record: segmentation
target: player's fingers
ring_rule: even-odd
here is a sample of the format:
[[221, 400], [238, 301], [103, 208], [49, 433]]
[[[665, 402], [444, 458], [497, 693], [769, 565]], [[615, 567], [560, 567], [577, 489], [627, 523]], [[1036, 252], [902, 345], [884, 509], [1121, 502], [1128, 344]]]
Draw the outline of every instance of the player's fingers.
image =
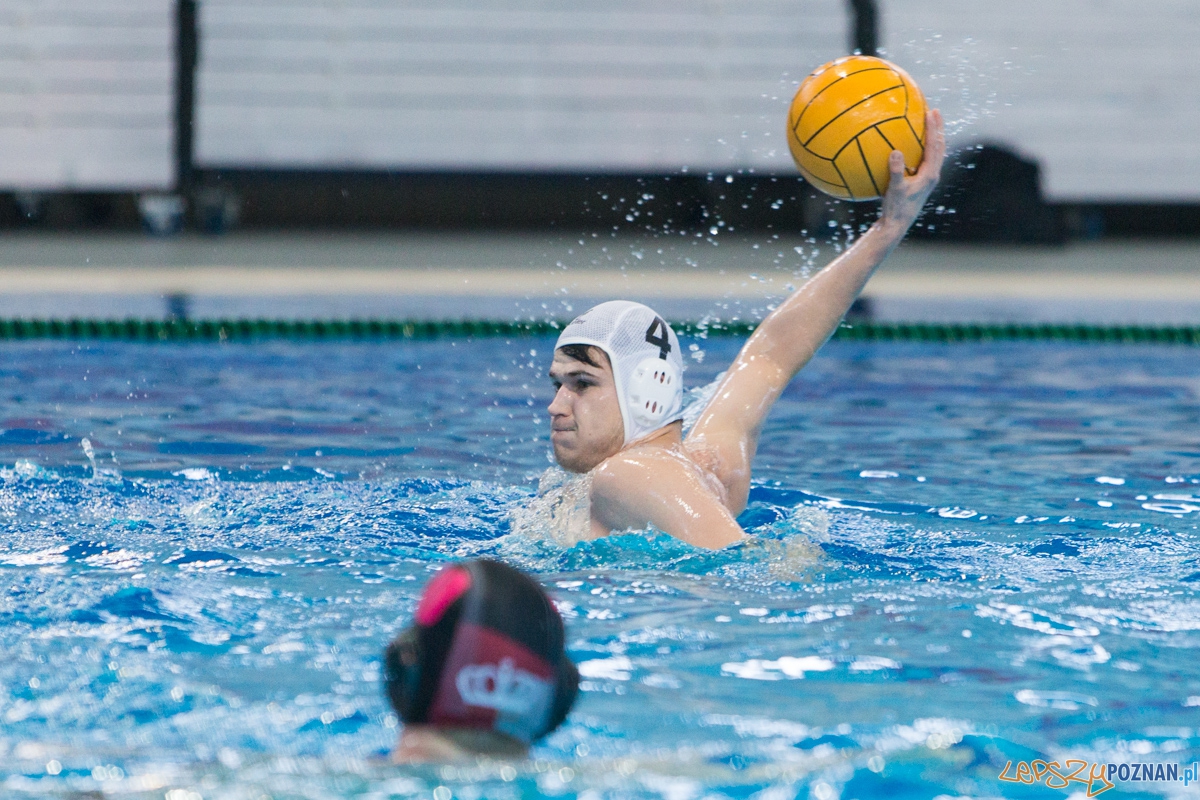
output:
[[945, 153], [945, 142], [943, 120], [940, 111], [935, 108], [926, 112], [926, 122], [925, 153], [918, 173], [923, 177], [931, 177], [936, 180], [940, 172]]
[[934, 109], [928, 113], [930, 118], [927, 123], [927, 130], [930, 129], [928, 122], [933, 122], [932, 128], [934, 135], [932, 144], [936, 154], [939, 158], [945, 155], [945, 144], [944, 123], [942, 115], [939, 109]]
[[893, 150], [889, 156], [889, 170], [893, 183], [897, 182], [903, 179], [905, 175], [905, 163], [903, 153], [898, 150]]

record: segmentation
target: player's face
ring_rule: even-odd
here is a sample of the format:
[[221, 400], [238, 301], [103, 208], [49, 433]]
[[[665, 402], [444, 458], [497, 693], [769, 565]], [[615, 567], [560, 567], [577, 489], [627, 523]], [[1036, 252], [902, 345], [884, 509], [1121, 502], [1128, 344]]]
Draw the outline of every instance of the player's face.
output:
[[621, 449], [624, 443], [624, 429], [612, 370], [603, 354], [593, 348], [598, 366], [593, 366], [556, 351], [549, 373], [556, 388], [556, 394], [548, 409], [551, 416], [551, 441], [556, 461], [566, 470], [578, 473], [588, 472]]

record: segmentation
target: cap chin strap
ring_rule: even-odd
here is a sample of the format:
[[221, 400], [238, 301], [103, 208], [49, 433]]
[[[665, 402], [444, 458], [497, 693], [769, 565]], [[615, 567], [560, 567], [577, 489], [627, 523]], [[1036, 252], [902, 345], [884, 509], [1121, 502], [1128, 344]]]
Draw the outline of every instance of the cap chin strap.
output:
[[648, 357], [639, 362], [633, 372], [626, 391], [629, 418], [638, 425], [632, 436], [626, 436], [626, 443], [633, 439], [654, 431], [663, 425], [671, 415], [677, 412], [680, 401], [679, 387], [680, 377], [676, 368], [667, 360], [656, 357]]

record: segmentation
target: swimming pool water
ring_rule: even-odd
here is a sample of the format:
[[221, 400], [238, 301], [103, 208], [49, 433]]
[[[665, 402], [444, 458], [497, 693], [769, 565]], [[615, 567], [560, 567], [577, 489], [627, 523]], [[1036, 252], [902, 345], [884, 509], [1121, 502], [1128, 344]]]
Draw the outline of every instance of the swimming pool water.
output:
[[[1067, 792], [997, 780], [1007, 760], [1189, 763], [1200, 759], [1200, 543], [1200, 369], [1191, 348], [1033, 344], [828, 345], [786, 392], [763, 433], [749, 509], [740, 518], [755, 542], [718, 553], [696, 551], [658, 535], [631, 534], [567, 549], [510, 530], [510, 512], [527, 504], [549, 460], [544, 408], [551, 394], [544, 375], [553, 340], [522, 339], [363, 344], [146, 345], [33, 342], [0, 344], [0, 576], [0, 781], [4, 797], [252, 798], [521, 797], [641, 798], [910, 798], [944, 796], [1064, 796]], [[499, 557], [535, 572], [559, 601], [585, 689], [567, 724], [534, 749], [529, 762], [391, 768], [381, 759], [398, 731], [380, 690], [380, 649], [410, 619], [421, 584], [446, 560], [475, 554]], [[689, 386], [707, 383], [732, 358], [740, 341], [708, 339], [686, 373]], [[1105, 794], [1193, 795], [1195, 783], [1126, 783]]]

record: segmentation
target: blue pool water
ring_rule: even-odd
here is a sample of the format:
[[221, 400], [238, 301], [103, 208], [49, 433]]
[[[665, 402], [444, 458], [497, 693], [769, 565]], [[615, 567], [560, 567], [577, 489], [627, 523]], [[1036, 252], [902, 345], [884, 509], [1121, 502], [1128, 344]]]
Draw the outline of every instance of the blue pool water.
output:
[[[1062, 797], [1072, 792], [997, 780], [1007, 761], [1191, 763], [1200, 759], [1200, 370], [1194, 349], [1045, 344], [828, 345], [785, 394], [763, 434], [750, 506], [740, 519], [756, 541], [719, 553], [699, 552], [662, 537], [636, 533], [565, 549], [511, 529], [510, 513], [527, 505], [549, 460], [544, 413], [551, 339], [355, 344], [178, 345], [34, 343], [0, 344], [0, 576], [0, 784], [6, 797], [257, 798], [759, 798]], [[568, 722], [521, 763], [399, 769], [381, 762], [397, 731], [379, 685], [379, 650], [410, 617], [421, 585], [445, 560], [472, 555], [498, 556], [535, 572], [559, 600], [585, 689]], [[708, 339], [688, 368], [689, 385], [710, 382], [741, 342]], [[1195, 796], [1197, 784], [1128, 782], [1104, 795]]]

